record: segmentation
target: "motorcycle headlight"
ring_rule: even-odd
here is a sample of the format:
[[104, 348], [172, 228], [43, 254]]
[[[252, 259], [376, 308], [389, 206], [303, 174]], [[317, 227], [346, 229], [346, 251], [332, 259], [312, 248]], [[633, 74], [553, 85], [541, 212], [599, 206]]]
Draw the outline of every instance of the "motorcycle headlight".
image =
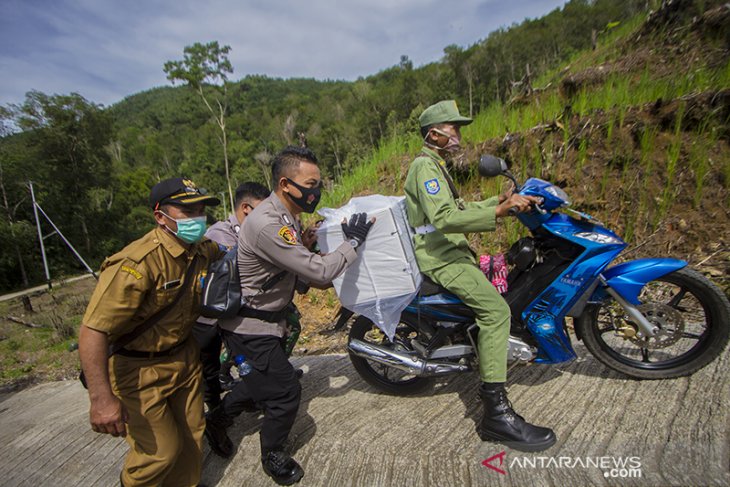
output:
[[566, 192], [556, 186], [552, 185], [545, 188], [545, 191], [555, 197], [563, 201], [563, 205], [570, 205], [569, 197]]
[[624, 243], [620, 239], [607, 235], [595, 232], [580, 232], [574, 234], [574, 236], [580, 238], [588, 240], [596, 243], [603, 244], [620, 244]]

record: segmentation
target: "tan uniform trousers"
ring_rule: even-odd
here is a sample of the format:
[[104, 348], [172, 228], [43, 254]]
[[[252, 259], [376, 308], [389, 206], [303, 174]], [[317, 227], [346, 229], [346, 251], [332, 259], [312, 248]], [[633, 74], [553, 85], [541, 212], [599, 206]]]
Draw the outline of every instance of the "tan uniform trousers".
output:
[[202, 466], [202, 439], [205, 425], [203, 413], [201, 365], [199, 359], [199, 350], [193, 339], [188, 339], [186, 345], [171, 356], [153, 359], [124, 357], [116, 355], [111, 358], [110, 371], [113, 391], [125, 406], [129, 415], [127, 440], [130, 450], [125, 460], [121, 478], [123, 486], [168, 486], [173, 487], [195, 486], [199, 483]]

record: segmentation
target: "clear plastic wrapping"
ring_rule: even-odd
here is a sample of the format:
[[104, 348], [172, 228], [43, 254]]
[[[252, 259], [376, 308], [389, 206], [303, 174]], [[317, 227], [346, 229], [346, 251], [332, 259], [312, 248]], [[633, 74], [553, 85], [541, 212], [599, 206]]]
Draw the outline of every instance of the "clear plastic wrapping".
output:
[[374, 195], [353, 198], [345, 205], [337, 209], [323, 208], [317, 212], [326, 219], [317, 231], [320, 250], [326, 253], [338, 247], [344, 240], [341, 225], [343, 218], [349, 218], [354, 213], [367, 212], [368, 218], [375, 217], [376, 221], [370, 231], [364, 244], [358, 251], [358, 259], [342, 274], [332, 282], [343, 307], [372, 320], [392, 340], [401, 313], [417, 294], [422, 281], [422, 277], [417, 266], [412, 243], [412, 231], [407, 222], [404, 197]]

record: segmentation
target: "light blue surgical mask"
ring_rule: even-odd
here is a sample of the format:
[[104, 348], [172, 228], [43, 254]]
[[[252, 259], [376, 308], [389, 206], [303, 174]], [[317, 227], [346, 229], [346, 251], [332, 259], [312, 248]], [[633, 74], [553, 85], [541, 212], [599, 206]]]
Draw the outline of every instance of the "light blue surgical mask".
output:
[[199, 242], [204, 236], [206, 229], [206, 217], [202, 216], [190, 218], [175, 219], [163, 212], [160, 212], [177, 223], [177, 232], [173, 232], [168, 226], [167, 228], [181, 240], [186, 243], [191, 244]]

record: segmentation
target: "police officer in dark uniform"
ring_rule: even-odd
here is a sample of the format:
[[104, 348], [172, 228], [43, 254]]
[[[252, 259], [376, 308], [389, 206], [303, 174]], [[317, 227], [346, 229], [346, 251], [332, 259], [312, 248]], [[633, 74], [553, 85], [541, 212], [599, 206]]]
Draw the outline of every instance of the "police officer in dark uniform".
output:
[[[253, 400], [264, 409], [264, 418], [260, 434], [262, 466], [265, 472], [281, 485], [290, 485], [300, 480], [304, 473], [299, 464], [284, 451], [284, 444], [293, 425], [300, 402], [301, 386], [280, 342], [286, 331], [286, 318], [298, 277], [316, 285], [327, 285], [357, 258], [356, 250], [363, 243], [374, 220], [368, 221], [364, 213], [353, 215], [349, 222], [342, 224], [347, 241], [326, 256], [313, 253], [302, 244], [302, 232], [298, 216], [303, 212], [312, 213], [320, 200], [321, 179], [317, 158], [309, 149], [289, 146], [275, 156], [272, 166], [274, 193], [256, 207], [244, 223], [239, 234], [238, 261], [244, 305], [242, 313], [244, 319], [231, 322], [219, 321], [225, 343], [233, 356], [243, 355], [254, 369], [242, 378]], [[225, 424], [229, 416], [235, 416], [239, 411], [233, 410], [227, 395], [222, 404], [208, 416], [209, 423]]]
[[[201, 360], [203, 368], [204, 400], [210, 411], [220, 404], [223, 387], [221, 381], [230, 379], [228, 371], [222, 370], [220, 358], [222, 342], [217, 324], [219, 320], [200, 316], [193, 328], [193, 335], [201, 350]], [[207, 229], [205, 236], [218, 244], [222, 248], [228, 250], [234, 247], [237, 243], [240, 226], [253, 208], [270, 195], [271, 191], [261, 184], [254, 182], [244, 182], [236, 189], [235, 196], [234, 210], [226, 220], [217, 222]]]

